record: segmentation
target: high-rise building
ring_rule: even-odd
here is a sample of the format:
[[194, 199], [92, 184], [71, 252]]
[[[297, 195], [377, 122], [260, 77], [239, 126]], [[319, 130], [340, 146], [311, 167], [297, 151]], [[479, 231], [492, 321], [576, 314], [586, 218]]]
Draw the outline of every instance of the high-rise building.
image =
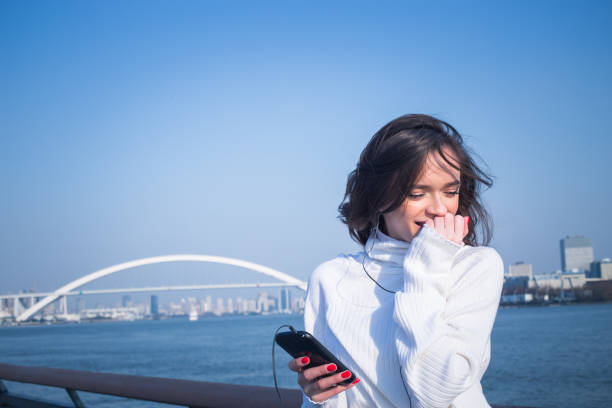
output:
[[279, 303], [279, 312], [285, 313], [291, 311], [291, 293], [288, 288], [284, 287], [283, 286], [280, 290]]
[[590, 265], [594, 258], [592, 243], [591, 239], [581, 236], [568, 236], [565, 238], [560, 240], [561, 260], [562, 271], [570, 271], [574, 269], [578, 269], [584, 271], [590, 270]]
[[241, 314], [246, 312], [246, 308], [244, 306], [244, 302], [242, 298], [241, 297], [237, 297], [235, 301], [236, 306], [235, 309], [236, 313], [237, 313]]
[[203, 314], [208, 313], [212, 311], [211, 309], [204, 299], [201, 299], [200, 302], [200, 310], [201, 314]]
[[260, 313], [267, 313], [269, 310], [269, 301], [268, 294], [265, 292], [260, 292], [257, 301], [257, 312]]
[[157, 295], [151, 295], [150, 298], [150, 312], [153, 319], [157, 319], [159, 318], [159, 314], [158, 297]]
[[517, 262], [517, 263], [510, 265], [508, 272], [505, 276], [512, 277], [521, 277], [525, 276], [533, 279], [533, 272], [532, 265], [522, 262]]
[[224, 301], [223, 298], [218, 297], [217, 299], [217, 303], [215, 313], [217, 315], [221, 315], [225, 313], [224, 305]]
[[292, 311], [295, 313], [304, 313], [305, 301], [303, 297], [298, 297], [298, 298], [292, 300]]
[[207, 295], [205, 299], [205, 303], [206, 305], [204, 309], [207, 312], [213, 312], [213, 306], [212, 297], [209, 295]]
[[121, 306], [125, 308], [126, 307], [130, 307], [132, 304], [131, 300], [131, 296], [129, 295], [123, 295], [122, 298]]

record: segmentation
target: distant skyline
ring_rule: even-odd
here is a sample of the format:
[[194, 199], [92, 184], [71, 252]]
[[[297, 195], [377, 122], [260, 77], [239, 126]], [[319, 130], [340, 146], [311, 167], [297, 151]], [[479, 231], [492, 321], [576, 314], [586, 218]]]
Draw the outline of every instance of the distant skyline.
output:
[[[496, 182], [484, 195], [495, 224], [493, 243], [507, 266], [520, 260], [532, 264], [535, 274], [560, 270], [559, 239], [579, 234], [592, 239], [595, 260], [612, 256], [612, 219], [609, 215], [612, 140], [607, 119], [612, 111], [612, 26], [612, 5], [606, 1], [580, 2], [387, 2], [289, 3], [128, 1], [88, 2], [4, 1], [0, 3], [0, 181], [4, 198], [0, 202], [0, 293], [36, 287], [45, 292], [101, 268], [131, 260], [160, 255], [193, 253], [233, 257], [265, 265], [305, 280], [318, 264], [339, 254], [359, 251], [336, 216], [348, 176], [369, 138], [389, 120], [406, 113], [427, 113], [448, 121], [463, 134], [469, 147], [486, 163]], [[90, 288], [228, 282], [258, 279], [257, 274], [224, 266], [177, 264], [136, 269], [86, 286]]]

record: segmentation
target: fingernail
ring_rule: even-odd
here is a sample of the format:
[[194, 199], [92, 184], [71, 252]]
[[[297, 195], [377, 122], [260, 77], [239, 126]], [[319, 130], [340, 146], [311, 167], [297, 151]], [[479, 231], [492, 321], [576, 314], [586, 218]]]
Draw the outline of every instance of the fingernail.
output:
[[351, 374], [349, 370], [345, 370], [347, 371], [342, 372], [341, 377], [347, 379], [345, 378], [349, 378], [351, 375]]
[[352, 382], [352, 384], [356, 384], [361, 380], [358, 378]]
[[468, 225], [469, 223], [469, 218], [471, 217], [467, 216], [466, 217]]
[[310, 361], [311, 360], [307, 357], [303, 357], [301, 360], [301, 363], [304, 364], [308, 364]]
[[333, 364], [331, 364], [327, 366], [327, 370], [330, 372], [336, 371], [337, 370], [337, 366], [336, 365], [332, 363]]

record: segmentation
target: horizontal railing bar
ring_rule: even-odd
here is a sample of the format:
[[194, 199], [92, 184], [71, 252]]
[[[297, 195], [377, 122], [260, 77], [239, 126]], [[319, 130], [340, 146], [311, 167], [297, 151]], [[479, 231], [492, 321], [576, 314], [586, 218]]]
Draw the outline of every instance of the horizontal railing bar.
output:
[[[117, 374], [102, 373], [41, 367], [29, 367], [0, 363], [0, 379], [55, 387], [68, 388], [81, 391], [156, 402], [202, 408], [242, 408], [246, 406], [254, 408], [267, 408], [278, 405], [278, 397], [273, 388], [257, 386], [228, 384], [165, 378]], [[298, 407], [301, 403], [301, 391], [292, 389], [280, 389], [285, 407]]]
[[[0, 363], [0, 385], [2, 385], [2, 379], [6, 380], [68, 389], [127, 398], [200, 408], [242, 408], [246, 406], [253, 408], [266, 408], [279, 406], [278, 397], [272, 387], [229, 384], [177, 379], [119, 374], [102, 373], [42, 367], [22, 366]], [[4, 391], [0, 396], [0, 402], [22, 402], [7, 405], [16, 407], [65, 408], [68, 406], [51, 403], [34, 401], [23, 397], [13, 395]], [[301, 390], [280, 388], [284, 407], [300, 407], [302, 400]], [[494, 408], [530, 408], [522, 406], [490, 405]]]

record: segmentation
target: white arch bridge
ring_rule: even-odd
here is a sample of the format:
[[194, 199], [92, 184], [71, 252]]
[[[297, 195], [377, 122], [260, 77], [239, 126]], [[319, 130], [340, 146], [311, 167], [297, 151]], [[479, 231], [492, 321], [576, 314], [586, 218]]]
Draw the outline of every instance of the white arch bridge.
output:
[[[182, 290], [233, 288], [264, 287], [295, 287], [305, 291], [307, 283], [290, 275], [268, 267], [251, 262], [233, 258], [208, 255], [181, 254], [152, 257], [139, 259], [115, 265], [99, 270], [72, 281], [50, 293], [24, 293], [8, 295], [0, 295], [0, 301], [4, 299], [14, 299], [14, 316], [19, 323], [27, 320], [53, 302], [63, 297], [71, 295], [79, 295], [113, 293], [150, 292]], [[201, 262], [222, 264], [235, 266], [257, 272], [276, 279], [281, 282], [266, 283], [195, 285], [152, 287], [96, 290], [76, 290], [84, 285], [112, 274], [132, 268], [148, 265], [169, 262]], [[40, 299], [21, 312], [17, 311], [21, 298]]]

